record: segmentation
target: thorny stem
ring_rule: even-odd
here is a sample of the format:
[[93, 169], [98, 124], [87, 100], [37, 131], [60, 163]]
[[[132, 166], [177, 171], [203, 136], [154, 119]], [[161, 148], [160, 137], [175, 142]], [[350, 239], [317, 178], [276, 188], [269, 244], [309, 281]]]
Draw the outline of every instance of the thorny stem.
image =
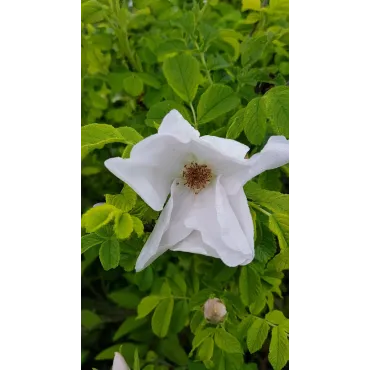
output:
[[192, 103], [191, 101], [189, 105], [192, 111], [193, 116], [194, 124], [195, 129], [198, 129], [198, 125], [196, 117], [196, 114]]

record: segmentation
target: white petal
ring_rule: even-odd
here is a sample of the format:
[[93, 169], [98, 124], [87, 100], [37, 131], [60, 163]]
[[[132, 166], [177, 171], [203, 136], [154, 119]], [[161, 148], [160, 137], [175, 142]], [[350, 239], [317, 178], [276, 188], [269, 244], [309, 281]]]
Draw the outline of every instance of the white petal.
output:
[[124, 358], [119, 352], [115, 352], [115, 354], [113, 362], [112, 370], [130, 370]]
[[130, 159], [125, 159], [118, 157], [109, 159], [105, 162], [105, 166], [115, 175], [134, 189], [143, 199], [149, 206], [158, 211], [162, 210], [164, 204], [170, 191], [171, 184], [175, 178], [179, 176], [184, 165], [187, 161], [187, 144], [182, 143], [175, 136], [155, 134], [149, 137], [136, 144], [132, 149]]
[[212, 136], [207, 135], [200, 138], [200, 139], [212, 145], [215, 149], [219, 151], [223, 154], [232, 157], [240, 159], [244, 159], [246, 154], [250, 148], [247, 146], [234, 140], [228, 139]]
[[143, 248], [136, 263], [136, 271], [140, 271], [146, 267], [162, 254], [181, 240], [185, 238], [193, 231], [184, 227], [184, 217], [188, 212], [194, 201], [194, 194], [180, 184], [175, 180], [172, 185], [171, 190], [171, 196], [168, 201], [157, 222], [155, 227]]
[[199, 137], [199, 131], [195, 130], [182, 116], [177, 110], [171, 110], [163, 119], [158, 131], [159, 134], [167, 134], [176, 136], [177, 139], [184, 143], [186, 143]]
[[252, 217], [249, 208], [247, 199], [242, 187], [235, 195], [229, 195], [228, 198], [231, 206], [248, 241], [248, 246], [249, 250], [244, 264], [250, 263], [254, 257], [254, 227]]
[[233, 174], [226, 174], [227, 176], [222, 180], [223, 184], [226, 188], [228, 194], [234, 194], [247, 182], [256, 176], [267, 170], [274, 169], [286, 164], [289, 160], [289, 142], [284, 136], [272, 136], [269, 140], [261, 152], [254, 155], [249, 159], [245, 159], [244, 169], [235, 171]]
[[213, 249], [226, 265], [231, 266], [236, 266], [244, 262], [248, 257], [253, 258], [250, 246], [247, 238], [230, 204], [226, 194], [220, 182], [219, 176], [217, 180], [199, 193], [188, 217], [185, 218], [185, 226], [192, 229], [197, 230], [201, 233], [202, 240]]
[[171, 248], [172, 251], [178, 251], [190, 253], [199, 254], [212, 257], [219, 258], [219, 256], [213, 248], [206, 244], [204, 242], [199, 231], [192, 231], [191, 234]]

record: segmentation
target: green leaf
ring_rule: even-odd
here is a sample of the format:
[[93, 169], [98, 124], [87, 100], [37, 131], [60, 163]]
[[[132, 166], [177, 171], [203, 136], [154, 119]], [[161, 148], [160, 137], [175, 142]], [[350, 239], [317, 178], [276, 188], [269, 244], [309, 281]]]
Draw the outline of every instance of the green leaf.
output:
[[124, 140], [124, 144], [125, 143], [129, 145], [133, 145], [144, 139], [143, 138], [142, 135], [139, 134], [135, 129], [131, 127], [124, 126], [116, 129], [121, 135]]
[[274, 213], [269, 216], [269, 227], [272, 232], [278, 237], [280, 248], [283, 250], [287, 248], [288, 248], [289, 242], [289, 215], [280, 213]]
[[196, 311], [193, 316], [190, 322], [190, 328], [192, 333], [195, 334], [197, 331], [201, 326], [204, 321], [204, 316], [202, 311]]
[[166, 338], [160, 342], [160, 347], [159, 345], [160, 350], [164, 355], [166, 358], [180, 366], [184, 366], [187, 364], [188, 360], [188, 355], [180, 344], [178, 339], [177, 336], [171, 335], [170, 337]]
[[247, 335], [247, 346], [250, 353], [254, 353], [262, 348], [262, 346], [266, 339], [267, 338], [270, 326], [268, 324], [265, 320], [258, 318], [257, 318], [248, 330]]
[[144, 231], [144, 226], [142, 221], [138, 218], [134, 216], [131, 216], [133, 223], [133, 228], [139, 238], [140, 237], [143, 235]]
[[81, 313], [81, 325], [86, 328], [88, 329], [92, 329], [93, 327], [97, 326], [102, 323], [102, 321], [100, 317], [95, 313], [89, 310], [82, 310]]
[[215, 336], [215, 342], [218, 347], [222, 350], [228, 353], [241, 353], [243, 352], [242, 348], [238, 339], [229, 333], [225, 331], [226, 330], [222, 328], [218, 328], [216, 331]]
[[99, 257], [104, 270], [107, 270], [115, 268], [119, 265], [120, 257], [120, 248], [118, 240], [114, 239], [110, 239], [112, 240], [107, 240], [103, 243], [102, 244], [99, 251]]
[[134, 357], [134, 363], [133, 370], [140, 370], [140, 363], [138, 350], [139, 349], [135, 348]]
[[280, 370], [284, 367], [287, 362], [289, 358], [289, 342], [286, 334], [284, 330], [281, 326], [277, 326], [272, 329], [272, 337], [270, 345], [268, 359], [274, 370]]
[[129, 309], [136, 309], [140, 301], [140, 296], [136, 292], [129, 290], [127, 288], [119, 290], [118, 290], [108, 294], [108, 298], [115, 302], [118, 306]]
[[266, 263], [275, 255], [276, 251], [276, 244], [274, 235], [271, 232], [268, 228], [263, 225], [262, 225], [261, 229], [262, 235], [259, 239], [255, 246], [255, 259], [258, 261], [262, 262], [264, 264]]
[[131, 73], [130, 75], [124, 78], [123, 83], [123, 87], [126, 92], [132, 96], [136, 97], [136, 96], [140, 95], [143, 91], [143, 83], [139, 76], [134, 73]]
[[256, 300], [260, 293], [262, 288], [260, 277], [256, 271], [252, 266], [248, 265], [242, 267], [240, 276], [239, 281], [239, 288], [241, 299], [245, 306], [248, 306]]
[[125, 208], [121, 208], [124, 212], [128, 212], [132, 209], [133, 209], [136, 203], [137, 199], [137, 195], [135, 191], [130, 187], [126, 184], [121, 192], [121, 193], [124, 197], [125, 201]]
[[198, 351], [198, 355], [201, 361], [206, 361], [211, 359], [213, 355], [214, 345], [214, 341], [212, 337], [207, 337], [201, 345]]
[[266, 110], [264, 100], [258, 97], [250, 101], [245, 109], [245, 120], [244, 131], [249, 141], [253, 144], [258, 145], [262, 143], [265, 136], [267, 127], [266, 120]]
[[249, 307], [251, 314], [258, 315], [264, 308], [266, 304], [266, 294], [264, 290], [262, 288], [261, 292], [257, 298]]
[[147, 114], [146, 124], [154, 127], [160, 124], [167, 113], [174, 109], [178, 110], [183, 117], [189, 122], [191, 121], [190, 115], [185, 107], [181, 104], [177, 102], [170, 100], [167, 100], [160, 102], [151, 106]]
[[92, 247], [102, 243], [105, 239], [101, 237], [94, 233], [90, 233], [92, 234], [87, 234], [81, 237], [81, 254], [85, 252]]
[[131, 217], [130, 214], [126, 213], [122, 213], [117, 215], [115, 219], [114, 230], [117, 237], [117, 238], [122, 239], [128, 239], [133, 231], [133, 222]]
[[170, 332], [176, 334], [180, 332], [185, 326], [188, 319], [189, 313], [190, 311], [188, 302], [185, 300], [180, 300], [175, 303], [172, 317], [170, 327]]
[[182, 54], [165, 60], [163, 64], [163, 71], [168, 83], [171, 87], [181, 99], [189, 103], [192, 102], [196, 94], [200, 80], [200, 70], [198, 61], [190, 55], [186, 54]]
[[134, 316], [130, 316], [121, 324], [115, 333], [113, 337], [113, 341], [115, 341], [119, 339], [123, 336], [127, 334], [132, 332], [146, 323], [146, 319], [138, 319]]
[[266, 107], [268, 116], [271, 120], [271, 122], [274, 132], [279, 135], [283, 135], [288, 138], [289, 136], [289, 88], [286, 86], [279, 86], [271, 89], [268, 92], [264, 97], [266, 103]]
[[[82, 127], [81, 130], [81, 151], [82, 159], [90, 152], [96, 149], [101, 149], [107, 144], [112, 143], [116, 143], [135, 144], [143, 138], [132, 128], [126, 127], [122, 127], [117, 129], [110, 125], [104, 124], [90, 124]], [[134, 138], [136, 141], [132, 142]], [[140, 140], [137, 138], [141, 138]]]
[[228, 86], [220, 84], [212, 84], [201, 96], [197, 107], [198, 123], [203, 124], [208, 122], [226, 113], [235, 108], [239, 105], [240, 101], [239, 97], [235, 94], [232, 88]]
[[262, 206], [276, 213], [283, 213], [285, 214], [289, 213], [289, 195], [263, 189], [254, 181], [249, 181], [244, 187], [245, 192], [248, 200], [252, 200]]
[[116, 213], [116, 208], [111, 205], [104, 204], [92, 208], [87, 211], [82, 217], [81, 223], [82, 227], [85, 227], [86, 231], [90, 233], [94, 232], [110, 222], [114, 217]]
[[262, 56], [266, 48], [267, 44], [267, 35], [260, 35], [262, 36], [249, 37], [242, 43], [241, 48], [241, 53], [242, 51], [241, 58], [242, 66], [251, 65], [258, 61]]
[[288, 324], [287, 324], [289, 320], [284, 316], [283, 312], [282, 312], [278, 310], [274, 310], [266, 314], [265, 319], [270, 322], [276, 325], [281, 325], [286, 328], [288, 328]]
[[279, 271], [288, 270], [289, 268], [289, 248], [287, 248], [283, 250], [270, 261], [267, 267], [270, 269], [275, 269], [273, 270]]
[[141, 271], [135, 274], [135, 279], [136, 283], [141, 291], [143, 291], [147, 290], [152, 286], [153, 280], [153, 270], [151, 266], [148, 266], [148, 267]]
[[152, 87], [156, 89], [158, 89], [161, 87], [161, 83], [160, 82], [155, 75], [143, 72], [136, 73], [144, 83], [145, 84]]
[[156, 308], [159, 303], [163, 298], [159, 296], [155, 296], [151, 295], [151, 296], [144, 297], [140, 302], [137, 308], [138, 314], [137, 319], [142, 318], [147, 316], [150, 312]]
[[95, 358], [95, 360], [108, 360], [112, 361], [114, 357], [114, 353], [119, 351], [121, 344], [116, 344], [106, 349], [105, 349], [98, 354]]
[[215, 328], [210, 327], [203, 330], [198, 331], [194, 338], [193, 337], [192, 346], [192, 351], [193, 351], [202, 344], [205, 339], [215, 333]]
[[260, 0], [242, 0], [242, 12], [248, 10], [258, 10], [262, 7], [261, 6]]
[[172, 297], [163, 299], [156, 308], [152, 317], [152, 330], [158, 337], [163, 338], [167, 335], [171, 320], [174, 305], [174, 301]]
[[255, 316], [251, 315], [247, 315], [238, 326], [238, 328], [237, 330], [239, 335], [243, 337], [243, 338], [247, 336], [247, 332], [251, 326], [257, 318]]
[[239, 110], [230, 118], [229, 123], [229, 127], [227, 132], [226, 137], [232, 139], [237, 139], [242, 132], [245, 125], [245, 108], [243, 108]]

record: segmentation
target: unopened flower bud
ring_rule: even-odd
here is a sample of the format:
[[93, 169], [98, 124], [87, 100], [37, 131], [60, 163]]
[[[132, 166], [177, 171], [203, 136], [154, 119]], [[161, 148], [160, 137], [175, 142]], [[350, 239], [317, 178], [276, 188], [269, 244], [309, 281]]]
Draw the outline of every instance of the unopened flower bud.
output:
[[216, 298], [212, 299], [208, 299], [205, 304], [204, 307], [204, 316], [206, 320], [213, 324], [217, 324], [223, 321], [227, 313], [226, 307], [225, 306], [220, 299]]

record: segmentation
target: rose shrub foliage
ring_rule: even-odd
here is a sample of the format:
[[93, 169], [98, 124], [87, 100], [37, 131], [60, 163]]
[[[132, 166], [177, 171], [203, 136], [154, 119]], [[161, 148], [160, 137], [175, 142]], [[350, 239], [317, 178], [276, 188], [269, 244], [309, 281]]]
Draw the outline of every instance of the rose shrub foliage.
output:
[[[289, 61], [288, 0], [203, 1], [159, 0], [120, 1], [116, 0], [82, 0], [81, 60], [82, 64], [82, 240], [82, 369], [111, 369], [115, 352], [120, 352], [131, 369], [161, 370], [178, 369], [202, 370], [206, 369], [225, 370], [287, 369], [289, 328], [288, 311], [289, 226], [288, 165], [263, 172], [246, 183], [243, 189], [248, 200], [254, 231], [254, 260], [244, 266], [228, 267], [220, 259], [198, 254], [175, 251], [162, 254], [140, 272], [135, 272], [135, 264], [161, 213], [151, 208], [127, 183], [123, 183], [105, 168], [104, 162], [113, 157], [129, 158], [132, 148], [143, 139], [156, 134], [163, 119], [170, 111], [176, 110], [203, 135], [232, 139], [250, 148], [246, 161], [262, 150], [273, 135], [289, 138]], [[212, 313], [205, 315], [205, 302], [214, 298], [226, 307], [219, 321], [211, 319]]]

